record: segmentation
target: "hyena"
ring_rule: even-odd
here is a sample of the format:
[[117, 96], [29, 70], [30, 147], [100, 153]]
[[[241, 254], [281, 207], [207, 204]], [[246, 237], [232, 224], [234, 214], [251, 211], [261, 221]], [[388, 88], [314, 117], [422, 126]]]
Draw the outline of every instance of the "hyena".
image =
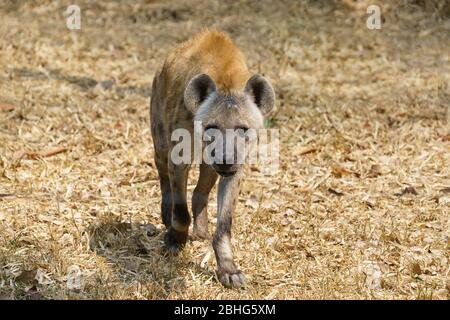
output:
[[[275, 95], [271, 84], [261, 75], [250, 76], [243, 54], [227, 35], [217, 30], [206, 29], [180, 45], [169, 54], [162, 67], [156, 74], [153, 81], [150, 112], [156, 166], [158, 171], [162, 196], [161, 209], [163, 222], [167, 229], [164, 238], [165, 246], [172, 251], [177, 251], [184, 246], [188, 238], [188, 231], [191, 220], [188, 209], [186, 194], [188, 174], [190, 167], [189, 163], [175, 164], [171, 159], [171, 152], [177, 142], [171, 141], [171, 133], [176, 129], [185, 128], [194, 136], [194, 121], [200, 121], [202, 131], [214, 130], [225, 133], [227, 129], [239, 129], [243, 131], [263, 128], [264, 117], [275, 105]], [[244, 285], [246, 279], [234, 262], [231, 243], [231, 233], [232, 217], [239, 191], [239, 182], [242, 177], [242, 164], [235, 162], [237, 150], [224, 147], [220, 160], [214, 154], [212, 162], [200, 164], [199, 179], [192, 196], [193, 226], [193, 236], [209, 240], [207, 208], [209, 194], [220, 175], [218, 187], [218, 206], [216, 230], [212, 242], [218, 266], [217, 275], [221, 283], [227, 287], [239, 287]]]

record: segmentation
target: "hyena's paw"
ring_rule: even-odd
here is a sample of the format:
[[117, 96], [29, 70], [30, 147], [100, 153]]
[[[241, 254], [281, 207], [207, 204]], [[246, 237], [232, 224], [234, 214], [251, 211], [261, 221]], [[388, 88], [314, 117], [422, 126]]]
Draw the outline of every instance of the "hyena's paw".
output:
[[218, 270], [217, 273], [219, 281], [226, 287], [229, 288], [237, 288], [244, 287], [246, 282], [245, 276], [244, 275], [240, 270], [236, 270], [232, 272], [222, 270]]
[[164, 236], [164, 240], [165, 248], [170, 252], [175, 254], [179, 252], [185, 245], [188, 237], [188, 232], [179, 232], [172, 228], [169, 228], [166, 232]]

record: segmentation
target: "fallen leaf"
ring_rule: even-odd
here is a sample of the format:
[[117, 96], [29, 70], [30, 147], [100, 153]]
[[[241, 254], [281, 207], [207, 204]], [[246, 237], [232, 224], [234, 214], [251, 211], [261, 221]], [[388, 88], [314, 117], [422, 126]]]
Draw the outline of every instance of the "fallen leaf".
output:
[[44, 151], [36, 151], [38, 152], [30, 151], [18, 151], [14, 153], [14, 157], [16, 160], [20, 160], [24, 158], [32, 160], [39, 158], [49, 157], [67, 151], [67, 148], [63, 147], [60, 147], [56, 148]]
[[59, 147], [57, 148], [45, 151], [41, 151], [33, 153], [28, 154], [28, 157], [32, 159], [34, 159], [40, 157], [49, 157], [67, 151], [67, 148], [61, 147]]
[[319, 229], [319, 234], [320, 238], [321, 238], [328, 241], [334, 239], [335, 232], [335, 228], [331, 227], [324, 227]]
[[345, 194], [340, 192], [339, 192], [331, 188], [328, 188], [328, 191], [333, 194], [337, 196], [342, 196]]
[[368, 176], [374, 178], [380, 176], [382, 174], [380, 165], [372, 165], [369, 171]]
[[10, 193], [0, 193], [0, 198], [14, 196], [14, 194]]
[[298, 152], [299, 155], [304, 155], [315, 152], [316, 151], [318, 150], [314, 147], [307, 147], [300, 149]]
[[336, 177], [340, 178], [344, 176], [346, 176], [350, 174], [350, 172], [344, 168], [338, 165], [333, 165], [331, 168], [332, 174]]
[[411, 265], [411, 272], [416, 275], [418, 275], [422, 274], [422, 271], [420, 266], [419, 263], [416, 262]]
[[11, 104], [4, 103], [0, 103], [0, 111], [8, 112], [13, 110], [17, 107]]
[[406, 188], [402, 190], [402, 192], [394, 194], [397, 196], [402, 196], [407, 194], [418, 195], [418, 193], [414, 187], [410, 186], [411, 187], [406, 187]]
[[439, 191], [445, 193], [450, 193], [450, 187], [446, 187], [442, 189]]

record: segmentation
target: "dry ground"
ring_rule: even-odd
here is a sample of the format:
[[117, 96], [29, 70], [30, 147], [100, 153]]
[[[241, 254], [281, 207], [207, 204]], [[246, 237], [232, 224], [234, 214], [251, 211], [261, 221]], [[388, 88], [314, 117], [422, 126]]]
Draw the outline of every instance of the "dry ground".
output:
[[[129, 1], [4, 1], [0, 3], [0, 297], [6, 299], [77, 298], [178, 299], [263, 298], [318, 299], [397, 299], [449, 299], [450, 119], [450, 65], [449, 50], [450, 20], [445, 0], [441, 6], [424, 5], [427, 1], [390, 1], [382, 7], [384, 20], [382, 30], [368, 30], [365, 25], [367, 1]], [[149, 129], [148, 107], [152, 77], [168, 50], [204, 26], [215, 26], [230, 33], [247, 56], [252, 71], [266, 74], [275, 84], [279, 105], [270, 126], [280, 129], [281, 145], [280, 171], [274, 176], [263, 176], [257, 168], [249, 169], [233, 224], [234, 242], [238, 263], [249, 279], [246, 290], [226, 290], [214, 279], [215, 262], [209, 242], [191, 240], [179, 258], [164, 256], [161, 242], [163, 229], [159, 217], [159, 189]], [[74, 2], [82, 8], [82, 30], [72, 32], [65, 27], [64, 10]], [[213, 229], [215, 203], [210, 201], [210, 222]]]

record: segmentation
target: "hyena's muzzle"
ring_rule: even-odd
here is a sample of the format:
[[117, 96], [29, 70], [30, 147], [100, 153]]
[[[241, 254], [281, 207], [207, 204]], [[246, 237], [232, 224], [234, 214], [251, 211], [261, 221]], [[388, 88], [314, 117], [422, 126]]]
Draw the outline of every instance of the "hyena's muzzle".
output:
[[252, 130], [244, 128], [220, 130], [216, 128], [208, 128], [205, 131], [206, 141], [207, 139], [205, 150], [205, 162], [211, 166], [221, 177], [229, 177], [234, 175], [241, 169], [247, 158], [251, 147], [252, 136], [250, 133]]

